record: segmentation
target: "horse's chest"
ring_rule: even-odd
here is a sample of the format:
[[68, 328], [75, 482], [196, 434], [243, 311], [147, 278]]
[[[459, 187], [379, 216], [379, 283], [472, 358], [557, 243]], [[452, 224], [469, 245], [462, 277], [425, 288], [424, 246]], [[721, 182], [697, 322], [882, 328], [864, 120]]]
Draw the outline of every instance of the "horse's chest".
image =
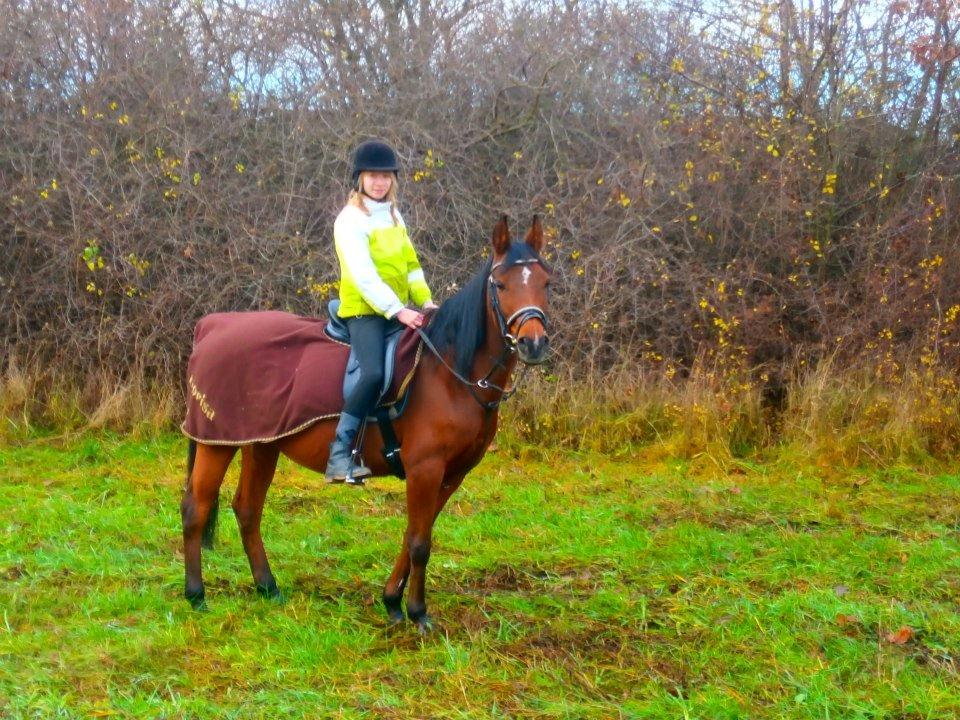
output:
[[485, 422], [465, 423], [458, 423], [455, 432], [455, 436], [461, 439], [459, 446], [454, 454], [456, 464], [471, 467], [479, 463], [486, 452], [495, 434], [496, 428], [496, 420], [494, 416]]

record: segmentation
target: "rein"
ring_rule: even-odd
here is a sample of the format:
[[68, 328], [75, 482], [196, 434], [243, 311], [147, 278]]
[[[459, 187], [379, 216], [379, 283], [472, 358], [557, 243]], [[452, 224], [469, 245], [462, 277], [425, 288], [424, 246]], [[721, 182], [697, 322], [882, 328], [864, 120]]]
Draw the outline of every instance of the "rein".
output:
[[[510, 325], [519, 320], [516, 331], [518, 335], [523, 325], [528, 321], [537, 318], [546, 329], [548, 323], [545, 312], [537, 306], [525, 306], [511, 314], [509, 318], [505, 317], [499, 302], [499, 290], [493, 277], [493, 271], [503, 263], [493, 265], [487, 279], [491, 303], [504, 345], [503, 350], [488, 373], [481, 380], [473, 381], [461, 374], [446, 361], [422, 328], [417, 328], [418, 333], [430, 351], [455, 378], [467, 387], [474, 399], [487, 411], [495, 409], [515, 394], [530, 365], [525, 363], [518, 378], [511, 388], [502, 388], [489, 380], [498, 369], [505, 367], [505, 363], [509, 357], [517, 352], [518, 337], [510, 332]], [[483, 390], [492, 389], [500, 392], [500, 397], [492, 401], [485, 401], [479, 396], [477, 389]], [[538, 258], [513, 262], [510, 267], [516, 265], [539, 264]]]

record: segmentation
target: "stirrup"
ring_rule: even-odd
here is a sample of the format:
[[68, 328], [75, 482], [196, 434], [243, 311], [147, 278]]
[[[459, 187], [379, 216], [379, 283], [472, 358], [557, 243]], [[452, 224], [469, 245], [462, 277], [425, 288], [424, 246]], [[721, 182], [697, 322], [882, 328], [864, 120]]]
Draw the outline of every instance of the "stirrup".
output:
[[356, 450], [352, 452], [350, 460], [350, 468], [344, 481], [348, 485], [361, 486], [365, 485], [365, 478], [372, 476], [372, 471], [360, 462], [360, 453]]
[[327, 484], [340, 484], [344, 483], [354, 485], [364, 485], [364, 479], [373, 475], [370, 469], [362, 465], [356, 466], [351, 463], [351, 467], [347, 470], [345, 474], [329, 474], [325, 473], [324, 477]]

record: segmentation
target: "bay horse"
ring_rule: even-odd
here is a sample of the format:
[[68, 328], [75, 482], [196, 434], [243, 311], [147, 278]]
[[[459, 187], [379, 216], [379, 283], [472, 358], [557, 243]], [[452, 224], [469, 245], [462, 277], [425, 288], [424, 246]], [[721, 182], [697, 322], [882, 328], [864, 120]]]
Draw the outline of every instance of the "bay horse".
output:
[[[540, 220], [536, 215], [523, 242], [512, 242], [505, 215], [493, 227], [491, 257], [471, 280], [435, 312], [421, 335], [430, 352], [424, 352], [411, 384], [406, 409], [394, 424], [406, 473], [407, 524], [399, 554], [382, 594], [390, 626], [404, 622], [402, 600], [406, 589], [406, 615], [423, 634], [433, 629], [425, 599], [425, 574], [431, 551], [434, 520], [469, 472], [480, 462], [496, 433], [499, 404], [513, 392], [507, 389], [518, 360], [530, 366], [544, 362], [548, 348], [546, 312], [550, 270], [540, 256], [544, 237]], [[278, 440], [241, 446], [241, 477], [232, 503], [257, 591], [268, 597], [280, 596], [277, 584], [269, 566], [260, 531], [263, 504], [281, 453], [307, 468], [323, 474], [336, 422], [335, 417]], [[196, 609], [206, 606], [201, 570], [201, 545], [211, 548], [220, 486], [238, 447], [206, 444], [191, 439], [188, 454], [188, 476], [181, 505], [185, 570], [185, 597]], [[380, 452], [383, 442], [376, 424], [368, 426], [362, 452], [375, 476], [387, 475], [390, 471]]]

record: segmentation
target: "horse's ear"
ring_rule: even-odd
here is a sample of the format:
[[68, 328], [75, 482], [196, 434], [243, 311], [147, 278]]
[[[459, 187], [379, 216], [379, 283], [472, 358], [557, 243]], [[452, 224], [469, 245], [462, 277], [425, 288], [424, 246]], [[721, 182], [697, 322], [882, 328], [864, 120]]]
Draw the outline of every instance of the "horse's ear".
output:
[[539, 254], [543, 246], [543, 233], [542, 224], [539, 215], [534, 214], [531, 227], [527, 233], [524, 241]]
[[505, 254], [510, 246], [510, 239], [507, 216], [503, 215], [494, 227], [492, 237], [492, 245], [496, 256], [501, 256]]

